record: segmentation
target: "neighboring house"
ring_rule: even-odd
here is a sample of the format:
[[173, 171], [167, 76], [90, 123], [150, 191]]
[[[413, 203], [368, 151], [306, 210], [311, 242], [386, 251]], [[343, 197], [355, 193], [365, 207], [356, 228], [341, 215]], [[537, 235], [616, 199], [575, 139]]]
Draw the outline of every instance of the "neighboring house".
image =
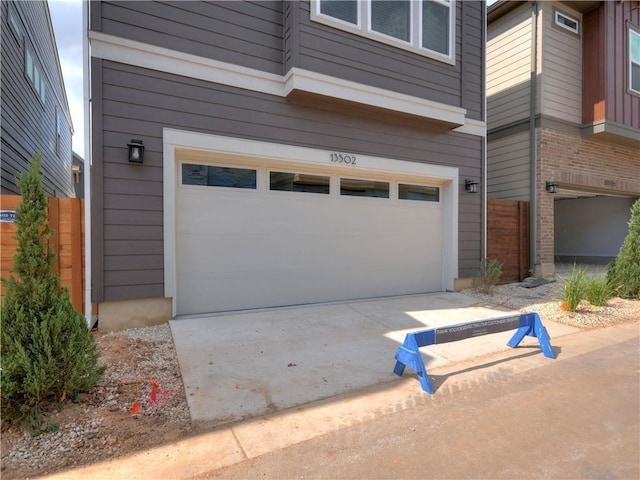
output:
[[57, 197], [74, 197], [72, 169], [72, 140], [73, 128], [52, 25], [47, 1], [2, 1], [0, 5], [1, 19], [1, 151], [1, 194], [19, 194], [17, 179], [27, 168], [32, 157], [39, 152], [43, 154], [41, 172], [44, 178], [43, 186], [47, 195]]
[[72, 151], [72, 169], [74, 185], [74, 192], [76, 198], [84, 198], [84, 176], [85, 172], [84, 165], [84, 160], [76, 153]]
[[633, 199], [640, 196], [640, 1], [505, 2], [499, 1], [488, 8], [487, 77], [488, 197], [530, 201], [531, 270], [537, 277], [553, 274], [555, 261], [608, 263], [616, 256], [628, 230], [627, 224]]
[[[92, 291], [102, 328], [165, 321], [173, 316], [451, 290], [477, 272], [483, 249], [483, 196], [466, 192], [466, 179], [478, 186], [483, 175], [484, 110], [483, 77], [485, 2], [437, 0], [429, 2], [284, 1], [203, 2], [91, 1], [89, 26], [92, 124], [91, 187]], [[129, 161], [129, 146], [137, 151], [141, 142], [144, 147], [142, 162], [138, 153]]]

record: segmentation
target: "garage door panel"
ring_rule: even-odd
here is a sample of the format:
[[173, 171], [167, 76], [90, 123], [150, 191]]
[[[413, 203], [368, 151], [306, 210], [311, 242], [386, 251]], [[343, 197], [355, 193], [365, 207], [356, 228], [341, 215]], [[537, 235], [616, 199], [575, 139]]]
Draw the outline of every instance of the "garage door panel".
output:
[[177, 273], [177, 314], [187, 314], [289, 305], [438, 291], [442, 290], [442, 204], [438, 202], [423, 202], [287, 192], [234, 191], [212, 188], [178, 187], [176, 201]]
[[[422, 265], [422, 273], [418, 273], [413, 269], [407, 270], [404, 265], [390, 268], [385, 264], [361, 266], [357, 269], [349, 268], [335, 269], [276, 269], [248, 272], [236, 271], [223, 274], [179, 275], [177, 282], [194, 286], [187, 292], [182, 292], [178, 299], [178, 309], [183, 314], [234, 310], [279, 305], [291, 305], [417, 293], [422, 293], [426, 289], [436, 291], [440, 289], [440, 283], [432, 280], [429, 265]], [[389, 276], [395, 277], [396, 281], [390, 284]], [[261, 288], [252, 288], [258, 284]], [[365, 285], [362, 278], [367, 280]]]

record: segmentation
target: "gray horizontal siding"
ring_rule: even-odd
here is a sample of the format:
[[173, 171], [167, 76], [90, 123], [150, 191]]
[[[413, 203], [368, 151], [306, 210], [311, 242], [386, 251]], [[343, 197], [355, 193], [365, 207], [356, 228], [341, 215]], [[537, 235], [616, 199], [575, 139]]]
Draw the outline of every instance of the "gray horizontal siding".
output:
[[[94, 60], [94, 73], [101, 85], [94, 93], [95, 121], [103, 132], [94, 137], [94, 168], [103, 174], [94, 176], [95, 209], [93, 219], [104, 226], [96, 245], [94, 262], [101, 277], [95, 286], [97, 301], [164, 296], [162, 269], [158, 258], [163, 255], [162, 206], [162, 131], [164, 127], [315, 148], [320, 148], [459, 167], [461, 178], [481, 178], [481, 142], [480, 138], [452, 132], [444, 133], [402, 124], [385, 122], [385, 118], [320, 110], [288, 102], [283, 98], [106, 61]], [[481, 250], [481, 199], [479, 195], [468, 195], [461, 187], [460, 204], [460, 276], [471, 276], [476, 272]], [[132, 138], [142, 138], [146, 147], [144, 165], [134, 165], [127, 162], [127, 142]], [[135, 258], [135, 264], [127, 261]]]
[[493, 198], [499, 198], [526, 201], [530, 199], [529, 132], [525, 131], [513, 135], [489, 141], [487, 154], [488, 162], [487, 169], [488, 197]]
[[560, 7], [561, 11], [570, 15], [582, 24], [582, 18], [580, 14], [563, 5], [553, 2], [544, 2], [541, 13], [543, 20], [542, 53], [541, 102], [543, 114], [552, 117], [578, 124], [582, 124], [582, 38], [579, 36], [555, 26], [554, 13], [554, 7]]
[[[249, 2], [245, 1], [205, 2], [186, 1], [164, 2], [154, 1], [105, 1], [100, 4], [100, 29], [104, 33], [208, 58], [240, 65], [272, 73], [283, 74], [283, 21], [282, 2], [274, 1]], [[91, 25], [96, 29], [98, 20]]]
[[[483, 53], [482, 28], [483, 2], [456, 2], [456, 65], [451, 65], [325, 25], [310, 20], [310, 2], [292, 2], [286, 13], [285, 38], [286, 51], [285, 56], [287, 69], [297, 67], [348, 80], [468, 109], [470, 119], [482, 119], [483, 90], [482, 85], [482, 63]], [[464, 46], [461, 39], [463, 30], [465, 34]], [[463, 67], [466, 72], [462, 81]]]
[[529, 116], [531, 72], [532, 34], [531, 8], [529, 4], [525, 4], [511, 14], [489, 25], [487, 39], [487, 118], [489, 130], [515, 122]]
[[[72, 160], [71, 149], [71, 128], [68, 110], [54, 44], [45, 4], [41, 2], [11, 2], [22, 24], [24, 37], [17, 41], [6, 22], [10, 2], [3, 2], [1, 6], [2, 16], [1, 40], [2, 46], [1, 96], [2, 100], [1, 119], [1, 186], [2, 193], [18, 194], [17, 177], [26, 170], [31, 159], [38, 151], [43, 153], [42, 170], [44, 191], [51, 196], [75, 196], [71, 171]], [[43, 105], [24, 72], [24, 43], [30, 46], [45, 80], [46, 101]], [[62, 114], [63, 122], [60, 153], [56, 153], [56, 115], [58, 111]]]

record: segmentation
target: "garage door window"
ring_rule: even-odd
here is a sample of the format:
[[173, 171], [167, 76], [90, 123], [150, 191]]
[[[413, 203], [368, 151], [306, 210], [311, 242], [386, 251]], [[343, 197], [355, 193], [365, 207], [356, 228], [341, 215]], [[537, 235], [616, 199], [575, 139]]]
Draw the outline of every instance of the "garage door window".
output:
[[287, 191], [313, 193], [326, 194], [330, 194], [330, 177], [324, 176], [283, 172], [272, 172], [270, 174], [270, 190], [281, 191]]
[[191, 164], [182, 164], [182, 185], [195, 185], [249, 189], [256, 189], [256, 170], [226, 167], [220, 166], [211, 166]]
[[398, 198], [402, 200], [412, 200], [419, 201], [438, 202], [439, 200], [439, 188], [437, 187], [419, 185], [399, 184]]
[[366, 180], [341, 178], [340, 181], [340, 194], [347, 196], [375, 197], [382, 198], [389, 198], [389, 183], [385, 182]]

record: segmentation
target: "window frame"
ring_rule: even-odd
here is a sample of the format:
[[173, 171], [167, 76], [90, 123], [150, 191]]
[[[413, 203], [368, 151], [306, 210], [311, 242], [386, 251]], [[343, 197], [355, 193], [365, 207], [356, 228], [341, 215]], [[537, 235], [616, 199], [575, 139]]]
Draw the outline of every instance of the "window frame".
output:
[[[436, 203], [440, 203], [441, 199], [441, 187], [437, 185], [426, 184], [416, 183], [411, 183], [403, 181], [397, 181], [397, 200], [404, 202], [404, 201], [411, 202]], [[421, 187], [431, 189], [435, 189], [435, 199], [427, 198], [410, 198], [408, 195], [406, 198], [402, 198], [401, 194], [403, 185], [409, 187]]]
[[[241, 165], [236, 165], [225, 162], [220, 162], [210, 163], [197, 160], [180, 161], [180, 179], [180, 186], [183, 188], [209, 189], [221, 191], [232, 191], [257, 192], [260, 188], [260, 182], [258, 168]], [[199, 184], [191, 183], [185, 183], [184, 167], [188, 165], [192, 166], [205, 167], [226, 168], [234, 170], [241, 170], [254, 171], [255, 179], [253, 187], [232, 186], [220, 185]]]
[[[330, 196], [333, 190], [331, 187], [331, 175], [327, 174], [302, 172], [297, 169], [277, 168], [267, 168], [267, 192], [285, 192], [288, 194], [296, 194], [305, 195], [309, 194], [318, 195], [325, 195]], [[289, 190], [277, 188], [273, 188], [272, 182], [273, 182], [272, 174], [286, 174], [295, 176], [300, 175], [319, 178], [326, 179], [326, 186], [328, 190], [326, 192], [322, 191], [302, 190]]]
[[[352, 176], [346, 175], [338, 175], [337, 192], [336, 192], [339, 198], [346, 197], [364, 199], [369, 199], [392, 200], [392, 186], [394, 182], [390, 180], [386, 180], [361, 177], [357, 175]], [[373, 190], [377, 190], [375, 187], [375, 183], [386, 184], [387, 188], [386, 190], [387, 194], [386, 196], [370, 195], [363, 195], [347, 193], [342, 193], [342, 183], [343, 181], [367, 182], [371, 182], [374, 186]]]
[[[46, 84], [45, 75], [40, 63], [37, 59], [34, 49], [30, 46], [29, 42], [24, 41], [24, 74], [35, 94], [43, 107], [46, 105]], [[29, 66], [29, 58], [31, 62]]]
[[24, 28], [21, 20], [16, 10], [14, 5], [11, 3], [7, 3], [7, 15], [6, 20], [10, 30], [15, 38], [19, 45], [21, 45], [24, 34]]
[[410, 34], [410, 41], [406, 42], [398, 38], [373, 30], [371, 26], [371, 0], [357, 0], [357, 7], [358, 21], [356, 25], [322, 13], [320, 9], [322, 0], [311, 0], [311, 8], [310, 19], [315, 22], [355, 34], [382, 43], [396, 47], [426, 57], [449, 64], [455, 65], [456, 42], [456, 16], [457, 0], [430, 0], [449, 9], [449, 24], [448, 55], [443, 53], [423, 47], [423, 29], [421, 25], [423, 10], [423, 0], [410, 0], [410, 20], [409, 24]]
[[[580, 28], [580, 20], [558, 9], [553, 9], [553, 22], [554, 26], [565, 31], [573, 34], [579, 36], [581, 35]], [[564, 17], [569, 20], [576, 23], [576, 28], [574, 29], [563, 23], [558, 21], [558, 19], [560, 16]]]
[[55, 146], [56, 153], [59, 157], [61, 155], [62, 131], [62, 116], [59, 108], [56, 105], [56, 133], [55, 137], [56, 141]]
[[628, 21], [627, 26], [628, 33], [627, 34], [627, 61], [626, 61], [628, 73], [627, 74], [627, 91], [628, 93], [636, 96], [640, 96], [640, 90], [635, 90], [633, 87], [632, 77], [633, 73], [632, 65], [636, 64], [640, 70], [640, 57], [637, 62], [633, 60], [631, 51], [632, 35], [636, 35], [640, 40], [640, 28], [629, 22]]

